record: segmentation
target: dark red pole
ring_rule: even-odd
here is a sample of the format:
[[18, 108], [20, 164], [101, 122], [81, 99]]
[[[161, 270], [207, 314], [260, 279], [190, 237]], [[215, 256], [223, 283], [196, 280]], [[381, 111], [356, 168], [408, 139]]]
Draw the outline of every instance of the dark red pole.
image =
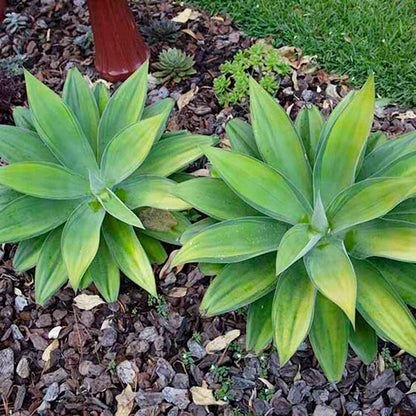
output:
[[0, 0], [0, 23], [2, 23], [5, 17], [6, 7], [6, 0]]
[[95, 45], [95, 68], [104, 79], [111, 81], [121, 81], [126, 79], [130, 75], [148, 59], [148, 50], [141, 35], [139, 33], [132, 13], [129, 7], [127, 0], [88, 0], [88, 4]]

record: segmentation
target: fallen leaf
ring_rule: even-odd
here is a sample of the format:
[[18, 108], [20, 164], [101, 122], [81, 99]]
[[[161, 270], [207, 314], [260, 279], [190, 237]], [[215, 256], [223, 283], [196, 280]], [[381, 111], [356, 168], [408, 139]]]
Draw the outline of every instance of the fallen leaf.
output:
[[226, 404], [227, 403], [221, 400], [216, 400], [213, 394], [213, 391], [205, 387], [199, 387], [195, 386], [190, 389], [192, 396], [193, 403], [197, 405], [207, 406], [212, 405], [218, 405], [222, 406]]
[[228, 332], [224, 335], [218, 337], [208, 343], [205, 348], [207, 353], [209, 354], [213, 354], [216, 352], [224, 350], [229, 344], [240, 336], [240, 330], [236, 329]]
[[187, 34], [196, 40], [200, 40], [196, 34], [190, 29], [187, 28], [182, 30], [183, 33]]
[[[173, 250], [170, 254], [167, 260], [161, 269], [159, 273], [159, 277], [160, 279], [164, 279], [171, 271], [171, 264], [173, 259], [178, 252], [180, 250]], [[177, 273], [178, 273], [182, 270], [183, 266], [184, 265], [179, 265], [175, 267]]]
[[396, 118], [402, 121], [402, 122], [406, 120], [412, 119], [416, 119], [416, 114], [413, 110], [409, 110], [404, 113], [399, 114]]
[[63, 327], [61, 326], [56, 326], [49, 331], [48, 336], [49, 339], [57, 339], [59, 336], [60, 332]]
[[337, 91], [336, 86], [335, 84], [328, 84], [327, 89], [326, 87], [326, 92], [330, 97], [335, 98], [339, 100], [341, 99], [341, 98]]
[[412, 383], [410, 388], [408, 392], [406, 392], [406, 396], [408, 394], [416, 393], [416, 381]]
[[98, 306], [105, 303], [98, 295], [94, 295], [80, 294], [74, 298], [75, 305], [80, 309], [83, 310], [90, 310], [97, 306]]
[[48, 346], [44, 351], [42, 354], [42, 360], [46, 362], [45, 363], [44, 371], [47, 371], [50, 367], [50, 361], [52, 352], [58, 348], [59, 346], [59, 341], [56, 339], [54, 339]]
[[198, 88], [194, 88], [196, 89], [191, 89], [191, 90], [181, 95], [177, 101], [177, 105], [179, 110], [181, 110], [191, 102], [198, 90]]
[[266, 379], [259, 377], [259, 380], [264, 383], [266, 387], [271, 390], [274, 390], [274, 387], [272, 383], [271, 383]]
[[191, 172], [192, 177], [193, 176], [200, 177], [210, 177], [211, 175], [209, 169], [198, 169], [198, 170]]
[[127, 387], [120, 394], [116, 396], [116, 400], [118, 403], [117, 410], [115, 416], [129, 416], [134, 406], [135, 402], [136, 393], [132, 391], [131, 385], [127, 385]]
[[198, 17], [202, 14], [189, 8], [186, 8], [175, 17], [171, 19], [173, 21], [179, 23], [185, 23], [189, 20], [194, 20], [198, 18]]
[[187, 293], [187, 290], [189, 290], [185, 287], [173, 287], [175, 288], [171, 289], [167, 295], [167, 296], [171, 297], [178, 298], [184, 297]]

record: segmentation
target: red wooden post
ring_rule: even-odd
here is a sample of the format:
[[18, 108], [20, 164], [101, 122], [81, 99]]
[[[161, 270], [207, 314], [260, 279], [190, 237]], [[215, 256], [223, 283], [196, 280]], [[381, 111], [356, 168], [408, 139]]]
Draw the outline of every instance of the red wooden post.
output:
[[0, 0], [0, 23], [2, 23], [5, 17], [6, 7], [6, 0]]
[[139, 33], [132, 13], [129, 7], [127, 0], [88, 0], [88, 4], [95, 45], [95, 67], [102, 77], [109, 81], [121, 81], [126, 79], [130, 75], [148, 59], [149, 53], [142, 37]]

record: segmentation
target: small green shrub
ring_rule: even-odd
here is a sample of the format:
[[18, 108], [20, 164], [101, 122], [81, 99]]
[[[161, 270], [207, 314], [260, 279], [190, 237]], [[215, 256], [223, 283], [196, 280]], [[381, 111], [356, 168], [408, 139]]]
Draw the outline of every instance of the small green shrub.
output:
[[119, 268], [131, 280], [156, 297], [156, 287], [151, 262], [161, 263], [168, 257], [160, 241], [178, 245], [179, 235], [191, 224], [180, 211], [190, 206], [170, 193], [175, 182], [166, 178], [202, 155], [200, 146], [214, 143], [215, 139], [206, 136], [176, 135], [162, 135], [173, 105], [173, 100], [165, 99], [145, 108], [147, 84], [147, 62], [122, 85], [111, 98], [103, 82], [92, 88], [76, 69], [70, 70], [65, 83], [62, 99], [26, 71], [25, 75], [30, 108], [15, 107], [14, 116], [17, 127], [0, 125], [0, 154], [10, 165], [0, 168], [0, 242], [19, 242], [13, 264], [17, 270], [24, 271], [36, 266], [35, 277], [36, 300], [43, 305], [68, 279], [74, 290], [87, 287], [92, 281], [107, 301], [115, 301], [118, 295], [120, 282]]
[[173, 82], [177, 83], [191, 75], [196, 73], [194, 66], [194, 59], [180, 50], [175, 48], [171, 48], [163, 51], [159, 54], [158, 61], [154, 65], [154, 67], [159, 70], [152, 74], [158, 79], [161, 84], [172, 80]]
[[214, 80], [214, 89], [221, 105], [244, 103], [247, 101], [249, 90], [249, 78], [253, 77], [257, 79], [262, 87], [269, 93], [273, 95], [279, 90], [281, 76], [287, 75], [290, 71], [290, 67], [282, 58], [278, 50], [272, 46], [260, 41], [245, 50], [241, 50], [237, 52], [232, 61], [226, 61], [221, 67], [221, 76]]
[[176, 23], [171, 20], [152, 20], [149, 26], [142, 27], [142, 32], [145, 36], [148, 43], [153, 44], [159, 42], [165, 42], [171, 44], [175, 43], [179, 36], [179, 32], [181, 28], [179, 24]]
[[28, 17], [18, 13], [12, 12], [11, 13], [7, 13], [5, 18], [3, 21], [3, 25], [4, 25], [7, 32], [7, 33], [11, 35], [24, 30], [28, 27], [30, 20]]
[[182, 238], [183, 246], [173, 260], [172, 266], [193, 261], [223, 265], [204, 296], [201, 308], [209, 316], [227, 312], [249, 304], [247, 323], [247, 349], [259, 352], [274, 339], [282, 366], [288, 361], [308, 335], [317, 359], [330, 381], [339, 381], [343, 373], [349, 344], [365, 363], [371, 362], [377, 351], [377, 335], [393, 342], [404, 350], [416, 356], [416, 321], [406, 305], [416, 306], [416, 197], [416, 132], [407, 133], [396, 139], [386, 141], [383, 134], [369, 134], [373, 119], [375, 95], [372, 76], [361, 90], [352, 92], [337, 106], [325, 122], [318, 109], [312, 106], [304, 108], [293, 124], [284, 110], [255, 80], [250, 79], [251, 117], [253, 125], [237, 120], [228, 123], [227, 130], [233, 151], [207, 147], [205, 152], [219, 178], [197, 178], [177, 184], [175, 194], [213, 219], [193, 226], [194, 233], [186, 232]]

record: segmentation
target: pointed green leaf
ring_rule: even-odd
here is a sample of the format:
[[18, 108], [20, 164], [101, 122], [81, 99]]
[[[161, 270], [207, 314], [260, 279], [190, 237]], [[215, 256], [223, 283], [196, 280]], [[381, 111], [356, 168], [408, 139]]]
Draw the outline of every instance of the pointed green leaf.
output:
[[305, 152], [300, 138], [295, 127], [285, 111], [252, 77], [250, 80], [250, 106], [253, 129], [258, 149], [264, 160], [271, 166], [290, 179], [290, 180], [301, 192], [309, 202], [312, 197], [312, 180], [311, 169], [305, 156]]
[[318, 361], [324, 372], [330, 382], [336, 382], [340, 381], [343, 373], [347, 357], [349, 332], [349, 323], [347, 318], [340, 308], [339, 308], [332, 302], [318, 292], [316, 300], [314, 316], [309, 338]]
[[350, 331], [349, 342], [351, 346], [356, 353], [359, 358], [367, 365], [368, 365], [373, 361], [376, 356], [377, 352], [377, 335], [375, 331], [364, 319], [361, 314], [357, 313], [356, 320], [355, 331], [351, 326]]
[[102, 155], [109, 142], [122, 130], [131, 124], [140, 120], [145, 103], [147, 92], [147, 84], [148, 62], [147, 60], [136, 72], [125, 81], [112, 97], [108, 103], [102, 115], [99, 126], [98, 154]]
[[221, 264], [215, 263], [217, 264], [211, 263], [199, 263], [198, 266], [201, 272], [202, 273], [207, 276], [215, 276], [221, 273], [226, 266], [225, 264]]
[[328, 232], [329, 225], [324, 206], [321, 198], [319, 192], [315, 200], [315, 204], [313, 214], [311, 220], [311, 225], [312, 229], [322, 234], [324, 234]]
[[316, 291], [306, 272], [303, 262], [298, 262], [279, 277], [278, 285], [275, 292], [273, 306], [273, 327], [274, 337], [279, 355], [279, 359], [282, 367], [288, 361], [297, 350], [308, 334], [313, 319]]
[[132, 227], [112, 217], [107, 216], [104, 222], [103, 231], [106, 242], [115, 260], [119, 267], [128, 278], [143, 288], [154, 296], [157, 296], [155, 280], [150, 262], [141, 244]]
[[276, 262], [276, 274], [279, 275], [287, 269], [298, 260], [307, 254], [318, 242], [323, 236], [311, 230], [309, 224], [296, 224], [285, 233], [280, 243], [278, 250]]
[[364, 149], [373, 118], [375, 94], [374, 93], [374, 78], [372, 75], [363, 87], [352, 99], [335, 121], [318, 156], [314, 174], [315, 188], [320, 191], [324, 206], [327, 206], [337, 194], [355, 182], [356, 171], [360, 156]]
[[68, 72], [64, 86], [63, 93], [63, 101], [72, 111], [89, 142], [89, 143], [95, 155], [97, 151], [97, 135], [100, 116], [98, 106], [92, 90], [90, 87], [89, 83], [76, 68], [71, 68]]
[[218, 221], [212, 218], [208, 217], [190, 225], [181, 236], [180, 241], [182, 245], [190, 239], [192, 238], [210, 226], [218, 223]]
[[71, 199], [89, 195], [90, 193], [88, 182], [82, 177], [59, 165], [49, 163], [24, 162], [6, 166], [0, 168], [0, 183], [9, 187], [19, 192], [41, 198], [56, 199]]
[[277, 280], [275, 273], [273, 254], [266, 254], [241, 262], [227, 265], [223, 270], [213, 281], [207, 290], [203, 300], [200, 306], [200, 310], [206, 310], [208, 316], [220, 314], [237, 309], [243, 306], [251, 303], [264, 296], [275, 288]]
[[79, 205], [80, 201], [76, 200], [61, 201], [35, 198], [28, 196], [22, 196], [7, 205], [2, 211], [0, 217], [0, 243], [11, 242], [15, 242], [38, 236], [57, 227], [67, 220], [73, 210]]
[[83, 202], [71, 215], [65, 225], [62, 235], [62, 253], [67, 269], [69, 280], [74, 290], [78, 289], [81, 279], [93, 260], [97, 252], [99, 245], [101, 225], [104, 219], [105, 211], [95, 202]]
[[228, 220], [211, 226], [186, 242], [173, 260], [172, 266], [191, 262], [234, 263], [239, 262], [266, 253], [276, 251], [285, 230], [285, 226], [270, 218], [247, 217], [234, 220]]
[[388, 220], [380, 220], [382, 219], [369, 222], [356, 227], [347, 234], [346, 239], [346, 243], [349, 253], [354, 257], [361, 259], [374, 256], [388, 258], [408, 262], [416, 262], [416, 224], [408, 223], [400, 221]]
[[18, 127], [4, 125], [0, 125], [0, 155], [10, 163], [27, 162], [45, 162], [58, 163], [57, 160], [40, 138], [35, 132]]
[[217, 139], [209, 136], [187, 135], [188, 136], [175, 137], [164, 139], [155, 145], [144, 162], [136, 171], [132, 176], [143, 175], [162, 176], [166, 177], [188, 166], [189, 164], [203, 155], [202, 147], [208, 146], [216, 144]]
[[416, 286], [415, 282], [416, 270], [416, 264], [411, 263], [407, 263], [380, 258], [375, 258], [370, 261], [394, 288], [404, 301], [411, 306], [416, 308]]
[[93, 92], [99, 112], [100, 118], [102, 115], [107, 105], [110, 100], [110, 96], [109, 89], [103, 80], [99, 80], [93, 84], [93, 89], [92, 87]]
[[388, 137], [384, 132], [378, 131], [377, 132], [370, 134], [367, 140], [367, 144], [366, 149], [365, 156], [367, 156], [382, 145], [387, 142], [388, 138]]
[[309, 276], [316, 287], [324, 296], [333, 302], [343, 310], [350, 320], [353, 326], [355, 322], [355, 314], [357, 290], [357, 284], [354, 269], [344, 247], [343, 242], [339, 241], [330, 242], [319, 244], [310, 251], [304, 258], [305, 265]]
[[63, 259], [61, 251], [61, 245], [62, 227], [59, 227], [50, 233], [42, 246], [37, 266], [35, 272], [35, 295], [37, 303], [43, 306], [68, 279], [66, 268]]
[[120, 198], [129, 208], [133, 209], [147, 206], [167, 210], [186, 210], [191, 208], [189, 204], [173, 194], [175, 193], [177, 184], [173, 181], [162, 177], [150, 176], [137, 176], [137, 177], [119, 184], [117, 187], [115, 192]]
[[205, 177], [188, 180], [176, 185], [173, 193], [200, 211], [216, 219], [222, 220], [239, 218], [249, 216], [256, 216], [261, 214], [243, 201], [220, 179]]
[[92, 277], [90, 273], [88, 273], [88, 269], [87, 271], [83, 276], [80, 282], [79, 287], [80, 290], [87, 289], [93, 282]]
[[108, 145], [104, 152], [101, 162], [101, 175], [106, 184], [111, 187], [125, 179], [135, 171], [146, 158], [153, 144], [162, 120], [161, 116], [157, 116], [152, 118], [141, 121], [130, 126], [120, 132]]
[[299, 135], [303, 142], [304, 147], [310, 163], [313, 167], [314, 161], [315, 163], [316, 152], [324, 123], [323, 118], [318, 108], [313, 105], [307, 105], [299, 112], [296, 118], [295, 125]]
[[167, 260], [168, 256], [162, 244], [158, 240], [147, 235], [139, 231], [135, 231], [138, 236], [141, 244], [146, 252], [150, 262], [158, 264], [163, 264]]
[[226, 134], [230, 141], [231, 145], [231, 149], [236, 152], [244, 155], [251, 156], [257, 159], [261, 160], [260, 154], [258, 150], [254, 135], [253, 129], [251, 125], [239, 119], [233, 119], [228, 122], [226, 126]]
[[32, 268], [37, 264], [42, 246], [48, 234], [46, 233], [36, 237], [22, 241], [18, 245], [13, 260], [13, 266], [17, 271], [23, 272]]
[[378, 171], [374, 176], [381, 177], [390, 177], [409, 178], [416, 179], [416, 152], [411, 152], [399, 158], [386, 167]]
[[390, 164], [399, 158], [409, 153], [416, 151], [416, 130], [402, 135], [394, 139], [388, 141], [373, 151], [365, 158], [358, 177], [361, 180], [373, 175], [377, 175], [377, 172]]
[[255, 159], [237, 153], [215, 148], [209, 148], [204, 150], [216, 170], [229, 187], [246, 202], [257, 210], [269, 216], [295, 225], [311, 213], [308, 205], [285, 178], [275, 170], [263, 163]]
[[273, 334], [272, 321], [272, 309], [274, 294], [273, 290], [270, 293], [250, 304], [247, 317], [246, 340], [246, 351], [254, 350], [257, 355], [272, 341]]
[[373, 178], [357, 183], [346, 189], [338, 195], [328, 209], [327, 213], [331, 226], [333, 232], [338, 232], [355, 225], [366, 222], [384, 215], [409, 196], [415, 190], [415, 184], [414, 180], [407, 178]]
[[107, 212], [114, 217], [130, 225], [140, 228], [144, 228], [142, 223], [135, 213], [130, 210], [110, 189], [106, 188], [104, 192], [96, 196], [98, 200]]
[[113, 258], [111, 253], [103, 237], [100, 240], [99, 247], [96, 255], [90, 265], [86, 273], [92, 280], [101, 294], [107, 302], [116, 302], [119, 293], [120, 281], [120, 273], [117, 264]]
[[155, 143], [157, 143], [161, 137], [168, 123], [170, 115], [175, 105], [175, 101], [171, 98], [165, 98], [154, 103], [144, 108], [142, 119], [143, 120], [157, 116], [162, 116], [162, 120], [159, 126], [155, 139]]
[[168, 244], [176, 245], [180, 245], [179, 241], [181, 236], [185, 231], [191, 224], [185, 215], [179, 212], [171, 211], [173, 212], [166, 211], [166, 213], [159, 213], [163, 219], [165, 216], [165, 220], [168, 219], [166, 214], [170, 215], [169, 221], [175, 222], [177, 223], [173, 227], [166, 231], [160, 231], [145, 229], [142, 232], [147, 235], [156, 239], [164, 242]]
[[30, 109], [27, 108], [22, 106], [17, 106], [13, 108], [13, 118], [16, 126], [27, 130], [36, 131]]
[[358, 286], [357, 307], [359, 311], [367, 322], [378, 332], [384, 334], [398, 346], [413, 355], [416, 355], [416, 322], [412, 314], [406, 306], [404, 302], [393, 288], [383, 277], [374, 266], [367, 262], [363, 261], [355, 261], [354, 265], [357, 275]]
[[36, 129], [42, 139], [59, 161], [69, 168], [87, 177], [89, 169], [97, 172], [98, 168], [93, 151], [85, 135], [68, 106], [62, 101], [60, 97], [44, 85], [28, 72], [25, 70], [25, 77], [27, 88], [27, 93], [31, 111]]
[[0, 211], [4, 208], [11, 202], [24, 195], [7, 187], [2, 185], [0, 185]]

